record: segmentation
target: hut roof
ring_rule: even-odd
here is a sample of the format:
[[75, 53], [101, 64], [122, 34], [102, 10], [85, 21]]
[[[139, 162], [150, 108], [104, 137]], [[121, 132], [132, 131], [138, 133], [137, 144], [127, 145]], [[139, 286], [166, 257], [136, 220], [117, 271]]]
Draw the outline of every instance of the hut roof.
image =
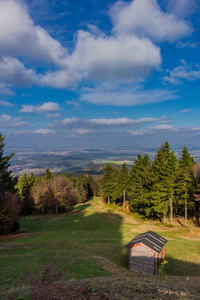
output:
[[168, 241], [156, 233], [152, 231], [151, 231], [137, 235], [133, 240], [132, 239], [126, 247], [128, 248], [141, 243], [143, 244], [152, 250], [156, 253], [160, 253], [160, 252], [167, 242]]

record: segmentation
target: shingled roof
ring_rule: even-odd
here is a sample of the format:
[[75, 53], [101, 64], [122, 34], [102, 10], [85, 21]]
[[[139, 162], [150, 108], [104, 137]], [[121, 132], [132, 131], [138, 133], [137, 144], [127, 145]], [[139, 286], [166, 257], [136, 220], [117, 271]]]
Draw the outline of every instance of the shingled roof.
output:
[[126, 247], [128, 248], [141, 243], [146, 246], [152, 250], [156, 253], [159, 254], [160, 252], [167, 242], [168, 241], [156, 233], [152, 231], [151, 231], [137, 235], [133, 240], [132, 239]]

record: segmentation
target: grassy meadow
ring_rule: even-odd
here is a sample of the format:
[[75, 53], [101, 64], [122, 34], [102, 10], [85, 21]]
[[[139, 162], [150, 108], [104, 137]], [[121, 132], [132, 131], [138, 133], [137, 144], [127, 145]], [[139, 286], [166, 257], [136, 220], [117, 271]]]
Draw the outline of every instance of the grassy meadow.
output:
[[167, 239], [166, 250], [166, 259], [168, 263], [166, 266], [166, 271], [168, 275], [185, 276], [189, 277], [196, 276], [200, 276], [200, 229], [191, 224], [186, 228], [177, 222], [173, 227], [164, 225], [156, 221], [143, 220], [140, 216], [136, 214], [123, 212], [119, 206], [111, 205], [109, 206], [101, 202], [100, 198], [95, 198], [85, 204], [77, 205], [67, 213], [59, 215], [44, 215], [23, 217], [20, 221], [21, 227], [21, 232], [17, 235], [0, 238], [0, 283], [1, 287], [0, 294], [0, 299], [31, 299], [31, 292], [34, 285], [41, 282], [61, 282], [77, 280], [81, 281], [86, 279], [95, 278], [110, 278], [114, 275], [119, 275], [125, 271], [125, 276], [132, 272], [127, 271], [127, 253], [126, 244], [138, 234], [146, 231], [153, 230]]

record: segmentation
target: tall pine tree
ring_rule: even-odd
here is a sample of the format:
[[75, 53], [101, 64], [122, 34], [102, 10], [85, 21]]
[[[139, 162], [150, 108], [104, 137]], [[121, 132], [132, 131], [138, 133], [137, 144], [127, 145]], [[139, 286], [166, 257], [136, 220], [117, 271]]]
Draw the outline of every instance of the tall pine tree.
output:
[[149, 197], [151, 180], [150, 179], [151, 163], [149, 158], [147, 154], [145, 154], [143, 158], [141, 154], [138, 154], [137, 158], [136, 158], [133, 166], [132, 167], [130, 174], [130, 185], [129, 192], [130, 206], [131, 210], [137, 211], [140, 213], [145, 214], [145, 209], [150, 206], [149, 205]]
[[193, 203], [194, 205], [193, 198], [193, 194], [197, 192], [197, 189], [195, 180], [193, 172], [194, 163], [195, 163], [193, 158], [188, 151], [187, 147], [183, 147], [179, 161], [179, 167], [178, 182], [178, 186], [179, 204], [184, 207], [185, 213], [185, 226], [187, 226], [188, 212], [188, 204], [192, 205]]
[[166, 217], [170, 208], [171, 212], [171, 221], [172, 223], [174, 193], [175, 187], [174, 188], [175, 180], [175, 175], [177, 167], [176, 161], [176, 157], [173, 151], [170, 150], [170, 145], [167, 141], [161, 145], [158, 149], [155, 155], [154, 161], [152, 167], [152, 174], [151, 176], [153, 184], [152, 186], [152, 190], [150, 194], [150, 199], [151, 207], [148, 211], [149, 215], [152, 215], [158, 217], [163, 220], [164, 224], [166, 221]]
[[9, 170], [10, 164], [9, 162], [11, 158], [14, 154], [11, 154], [7, 156], [4, 156], [4, 138], [0, 132], [0, 235], [2, 234], [6, 234], [18, 228], [18, 223], [20, 210], [20, 206], [18, 200], [16, 196], [15, 186], [17, 182], [17, 178], [13, 176], [12, 177], [12, 172], [13, 171]]

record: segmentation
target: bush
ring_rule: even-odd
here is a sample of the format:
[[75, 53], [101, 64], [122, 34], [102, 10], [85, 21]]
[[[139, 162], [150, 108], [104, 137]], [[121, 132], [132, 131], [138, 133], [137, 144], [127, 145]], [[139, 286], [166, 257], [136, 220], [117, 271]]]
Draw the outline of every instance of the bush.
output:
[[21, 206], [20, 205], [17, 196], [14, 194], [9, 193], [11, 192], [6, 192], [2, 193], [1, 191], [0, 196], [0, 235], [7, 234], [17, 229], [18, 229], [19, 225], [18, 223], [20, 210], [21, 210]]

